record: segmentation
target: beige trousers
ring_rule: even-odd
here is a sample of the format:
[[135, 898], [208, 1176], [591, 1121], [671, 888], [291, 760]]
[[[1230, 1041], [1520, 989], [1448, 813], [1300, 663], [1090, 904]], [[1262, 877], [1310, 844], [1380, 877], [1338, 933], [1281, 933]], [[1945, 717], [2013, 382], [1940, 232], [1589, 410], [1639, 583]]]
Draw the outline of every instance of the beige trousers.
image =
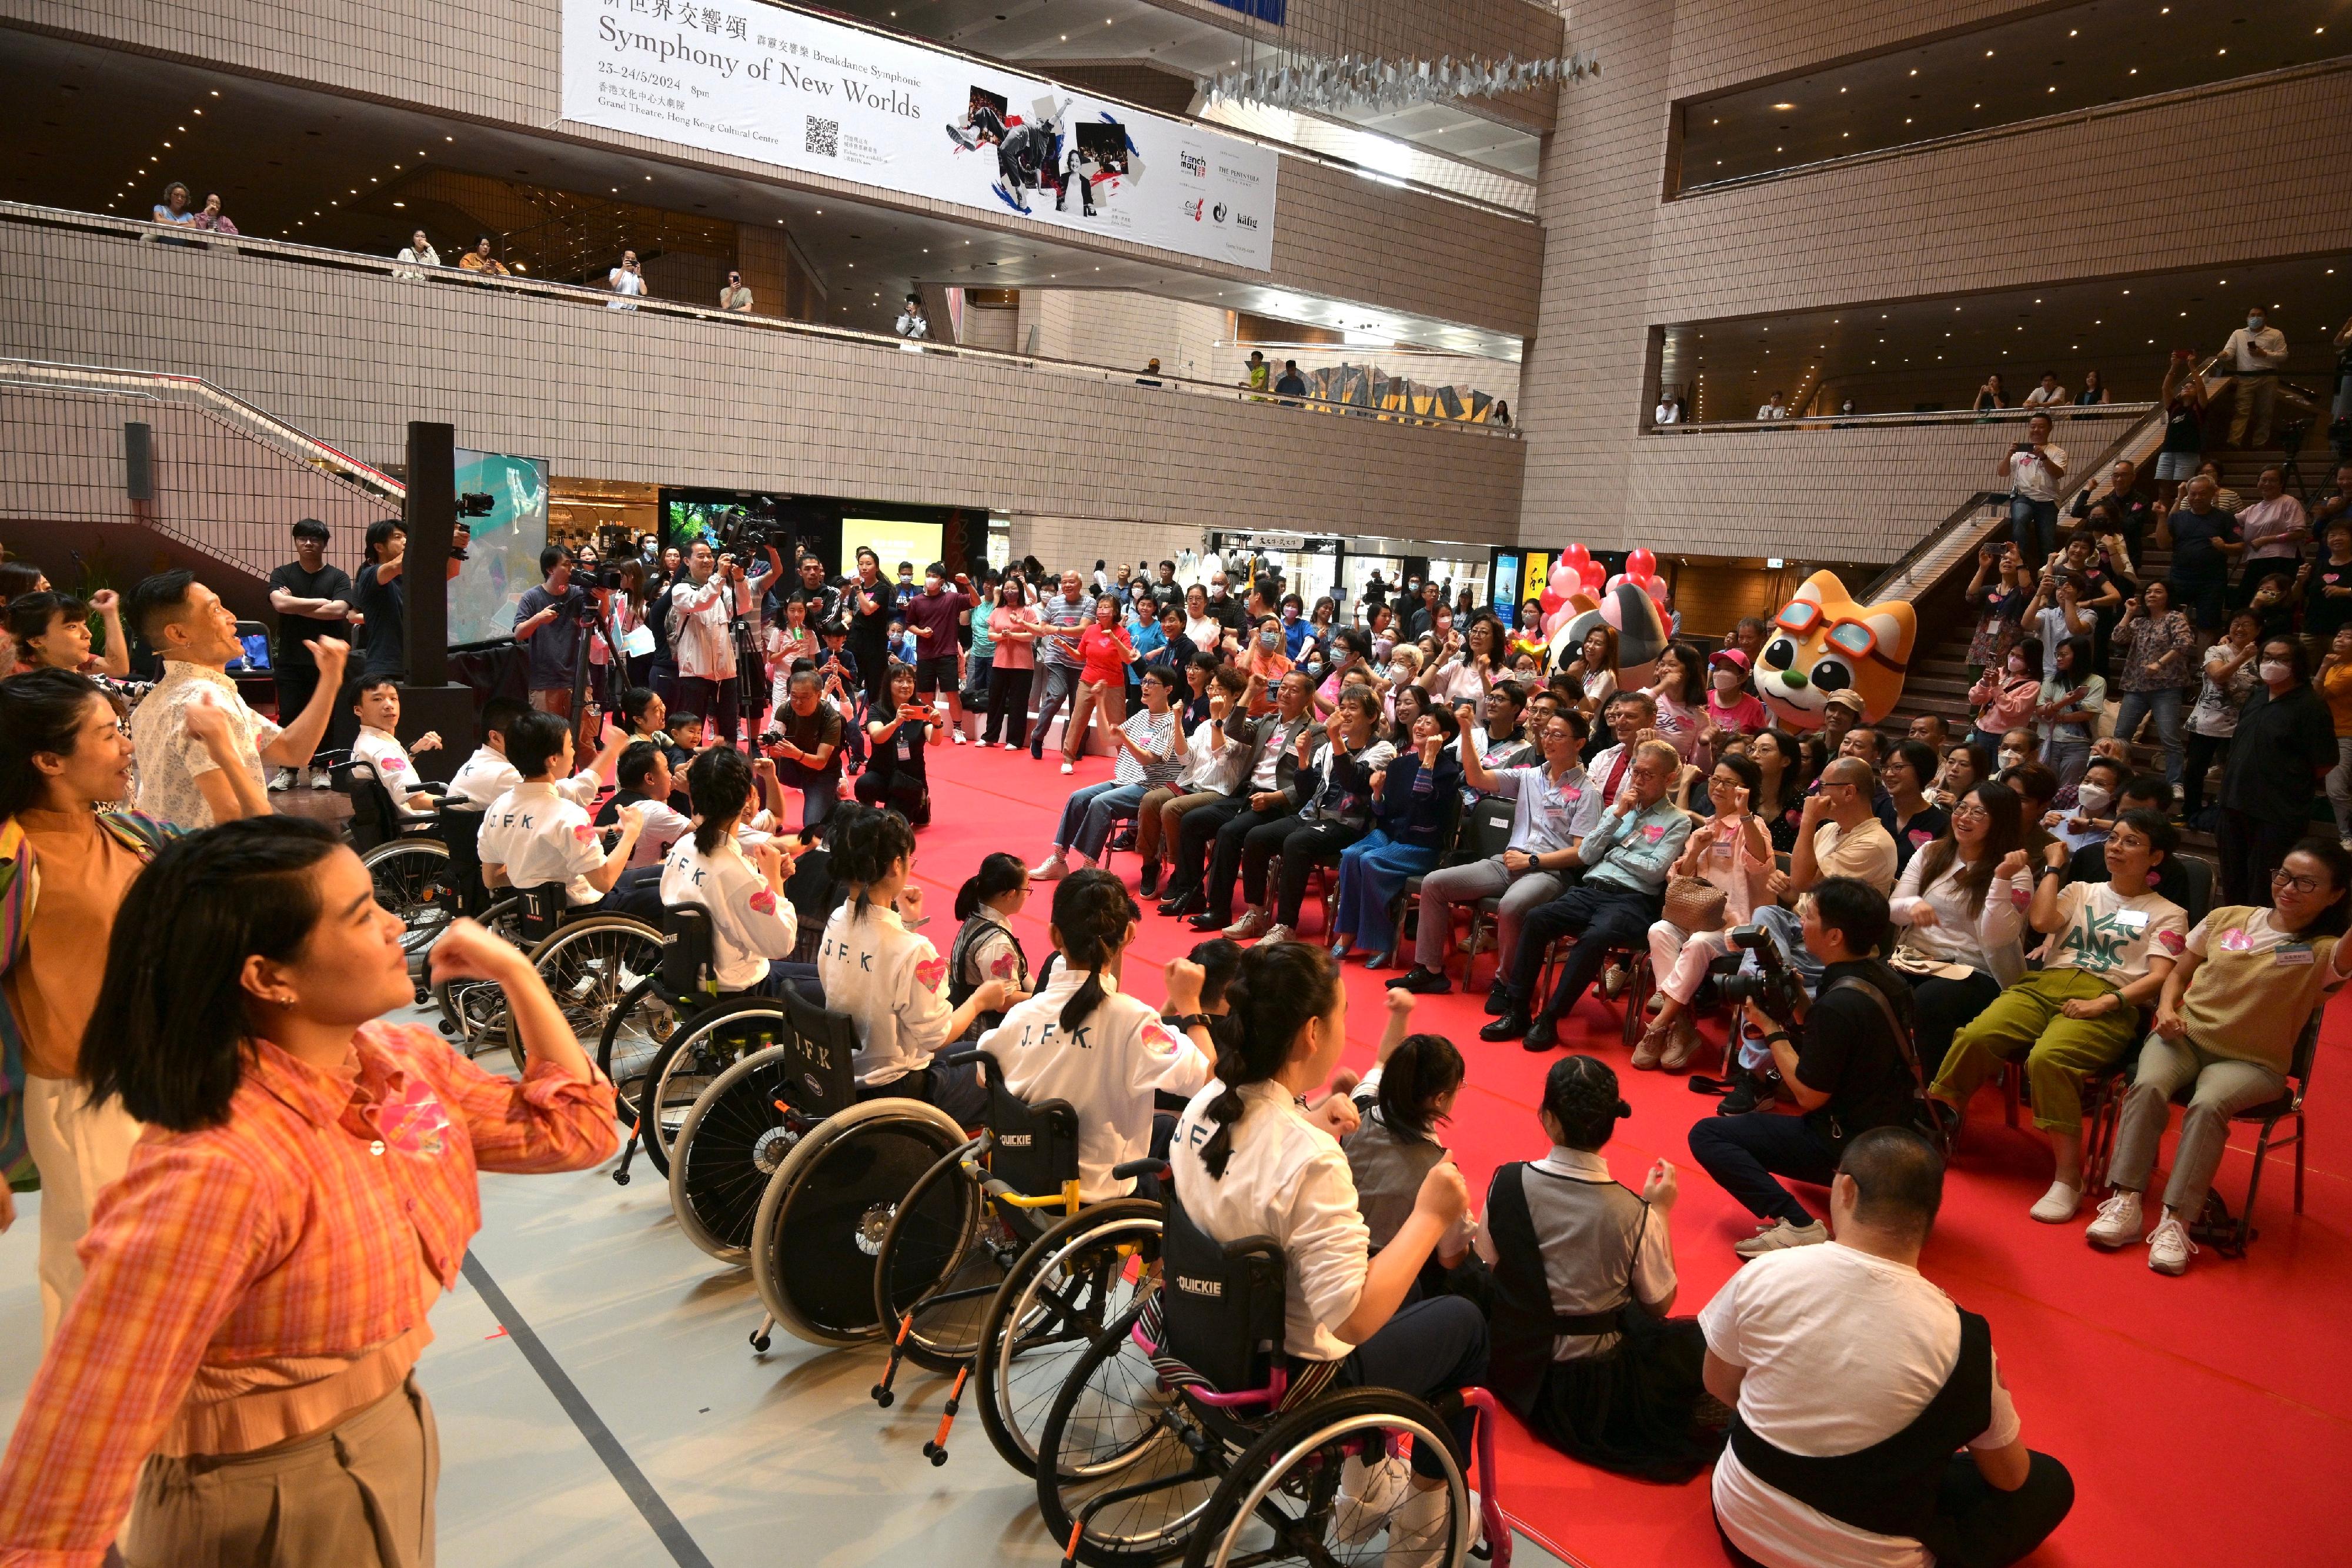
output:
[[38, 1270], [45, 1348], [82, 1283], [83, 1269], [75, 1249], [89, 1228], [91, 1210], [100, 1193], [121, 1176], [142, 1128], [114, 1099], [93, 1108], [78, 1081], [27, 1075], [25, 1100], [28, 1149], [40, 1176]]
[[151, 1457], [142, 1470], [130, 1519], [119, 1546], [127, 1568], [430, 1568], [435, 1561], [435, 1504], [439, 1457], [432, 1408], [412, 1376], [403, 1385], [324, 1432], [249, 1454], [182, 1458]]

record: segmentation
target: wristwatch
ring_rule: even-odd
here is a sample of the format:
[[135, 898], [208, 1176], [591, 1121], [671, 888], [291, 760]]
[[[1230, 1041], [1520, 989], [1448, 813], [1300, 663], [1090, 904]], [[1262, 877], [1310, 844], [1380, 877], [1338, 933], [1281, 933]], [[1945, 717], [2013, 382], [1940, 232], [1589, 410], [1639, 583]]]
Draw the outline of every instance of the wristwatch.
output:
[[1161, 1021], [1181, 1030], [1187, 1030], [1194, 1027], [1211, 1027], [1212, 1015], [1197, 1012], [1187, 1014], [1162, 1013]]

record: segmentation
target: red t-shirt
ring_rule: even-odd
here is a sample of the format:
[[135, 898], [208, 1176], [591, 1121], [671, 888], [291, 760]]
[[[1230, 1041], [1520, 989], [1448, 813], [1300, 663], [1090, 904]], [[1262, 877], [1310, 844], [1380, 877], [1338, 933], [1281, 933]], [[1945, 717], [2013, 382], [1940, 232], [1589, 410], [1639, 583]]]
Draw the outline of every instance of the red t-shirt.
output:
[[935, 598], [920, 591], [905, 601], [898, 612], [911, 631], [928, 626], [933, 635], [917, 638], [918, 657], [928, 659], [954, 655], [958, 649], [957, 627], [960, 612], [972, 607], [973, 601], [950, 586]]
[[1124, 628], [1107, 631], [1097, 625], [1088, 625], [1083, 632], [1078, 647], [1083, 680], [1088, 683], [1123, 683], [1125, 664], [1133, 649]]

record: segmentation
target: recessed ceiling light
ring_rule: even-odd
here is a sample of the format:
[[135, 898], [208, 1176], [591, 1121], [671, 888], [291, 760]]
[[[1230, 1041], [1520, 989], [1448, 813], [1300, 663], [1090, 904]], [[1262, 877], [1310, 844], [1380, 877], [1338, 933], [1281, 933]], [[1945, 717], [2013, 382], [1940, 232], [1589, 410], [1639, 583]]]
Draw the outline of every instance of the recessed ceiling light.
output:
[[1798, 106], [1791, 102], [1777, 102], [1769, 106], [1776, 111], [1791, 111]]

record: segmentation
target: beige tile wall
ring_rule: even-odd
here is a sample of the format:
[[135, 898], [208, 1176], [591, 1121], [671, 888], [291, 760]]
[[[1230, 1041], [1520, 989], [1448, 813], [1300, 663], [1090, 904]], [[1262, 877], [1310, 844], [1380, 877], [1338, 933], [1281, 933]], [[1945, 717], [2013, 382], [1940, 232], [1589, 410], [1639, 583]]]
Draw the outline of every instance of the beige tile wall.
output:
[[[1009, 214], [877, 192], [873, 187], [796, 173], [652, 139], [559, 121], [559, 5], [552, 0], [385, 0], [362, 7], [333, 9], [270, 0], [0, 0], [0, 19], [145, 53], [160, 54], [496, 124], [647, 154], [1008, 232], [1031, 233]], [[1208, 276], [1242, 279], [1522, 335], [1533, 326], [1542, 232], [1522, 218], [1384, 183], [1299, 158], [1285, 158], [1279, 176], [1271, 274], [1213, 264], [1123, 241], [1062, 233], [1065, 243]]]
[[1292, 526], [1311, 531], [1364, 533], [1369, 517], [1402, 513], [1446, 519], [1449, 536], [1505, 540], [1516, 531], [1522, 444], [1493, 434], [1383, 423], [1021, 368], [1001, 361], [905, 352], [892, 345], [646, 311], [622, 312], [550, 295], [443, 281], [404, 283], [373, 270], [304, 265], [219, 248], [171, 248], [87, 232], [0, 225], [0, 351], [28, 358], [197, 373], [367, 462], [398, 462], [409, 418], [452, 421], [465, 444], [551, 459], [556, 472], [614, 480], [789, 489], [867, 499], [987, 506], [1016, 513], [1203, 527], [1280, 499]]

